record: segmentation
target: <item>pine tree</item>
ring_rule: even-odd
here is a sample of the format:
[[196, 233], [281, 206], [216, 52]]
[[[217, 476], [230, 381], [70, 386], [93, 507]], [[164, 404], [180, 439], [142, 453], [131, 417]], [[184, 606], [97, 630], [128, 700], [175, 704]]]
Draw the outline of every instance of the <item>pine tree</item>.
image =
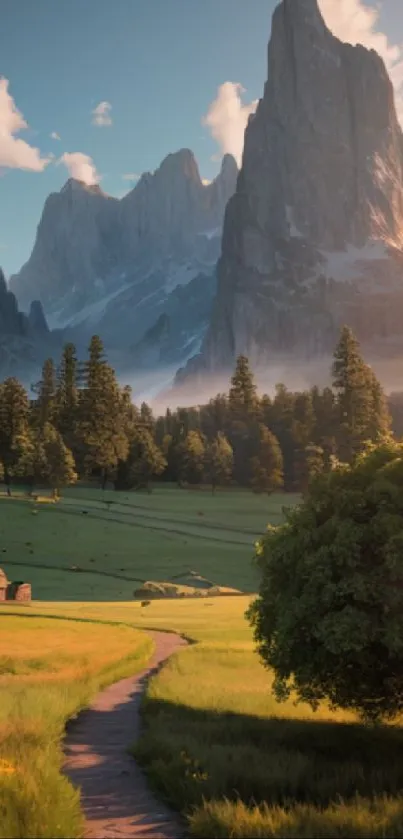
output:
[[390, 438], [391, 434], [392, 422], [387, 400], [381, 385], [372, 369], [368, 367], [368, 387], [371, 393], [372, 401], [370, 420], [368, 430], [368, 439], [373, 442], [380, 442]]
[[73, 454], [67, 447], [64, 442], [61, 435], [51, 424], [47, 424], [43, 431], [42, 441], [47, 467], [47, 480], [53, 492], [54, 498], [59, 498], [61, 489], [65, 486], [75, 483], [77, 479]]
[[254, 491], [259, 493], [266, 492], [270, 494], [283, 488], [283, 459], [281, 449], [278, 441], [274, 434], [262, 424], [259, 424], [259, 430], [258, 453], [250, 460], [251, 486]]
[[337, 449], [337, 445], [336, 441], [337, 433], [336, 427], [337, 423], [337, 413], [335, 396], [331, 388], [327, 387], [321, 392], [318, 387], [313, 387], [311, 391], [312, 404], [315, 418], [312, 440], [318, 446], [323, 449], [325, 467], [329, 466], [331, 457], [334, 457]]
[[104, 488], [111, 472], [116, 469], [119, 461], [124, 461], [128, 453], [129, 445], [126, 429], [127, 416], [122, 409], [122, 396], [113, 370], [105, 361], [102, 343], [97, 335], [91, 339], [89, 350], [89, 359], [85, 367], [85, 387], [82, 392], [80, 402], [78, 435], [81, 443], [85, 468], [87, 473], [100, 472], [102, 477], [102, 487]]
[[206, 453], [206, 475], [212, 487], [213, 494], [218, 486], [223, 486], [229, 483], [231, 479], [233, 468], [233, 450], [225, 435], [219, 432], [214, 440], [207, 446]]
[[283, 383], [279, 383], [276, 387], [271, 409], [271, 420], [269, 428], [279, 442], [283, 458], [284, 484], [286, 490], [289, 491], [295, 489], [295, 471], [296, 445], [293, 426], [294, 421], [296, 394], [289, 391]]
[[256, 418], [258, 411], [258, 404], [257, 391], [253, 375], [250, 369], [248, 360], [246, 356], [240, 355], [236, 362], [236, 367], [232, 377], [228, 403], [230, 416], [231, 420], [246, 422], [251, 418]]
[[54, 498], [59, 498], [62, 487], [76, 482], [77, 478], [74, 459], [71, 451], [67, 448], [59, 431], [51, 423], [47, 423], [41, 428], [32, 429], [27, 444], [17, 465], [18, 474], [24, 476], [31, 486], [31, 491], [36, 483], [48, 484], [52, 489]]
[[57, 421], [61, 432], [64, 425], [67, 434], [71, 423], [71, 418], [76, 412], [78, 401], [78, 364], [75, 345], [71, 343], [67, 343], [64, 347], [58, 372], [56, 393]]
[[4, 479], [8, 494], [11, 495], [11, 478], [18, 463], [30, 443], [29, 426], [28, 422], [29, 416], [29, 405], [27, 393], [21, 384], [14, 378], [10, 378], [0, 385], [0, 461], [3, 465]]
[[336, 391], [336, 400], [338, 416], [338, 446], [339, 456], [342, 461], [351, 463], [356, 455], [363, 449], [369, 437], [371, 422], [373, 415], [373, 396], [369, 373], [369, 369], [361, 356], [358, 342], [349, 327], [344, 327], [334, 355], [333, 374], [333, 385]]
[[148, 429], [152, 432], [155, 427], [155, 421], [151, 407], [145, 402], [143, 402], [140, 407], [140, 418], [142, 423], [144, 427]]
[[46, 423], [51, 422], [54, 418], [56, 407], [56, 374], [53, 360], [49, 358], [44, 363], [42, 370], [42, 375], [41, 379], [34, 388], [37, 396], [33, 409], [33, 416], [34, 424], [40, 428], [44, 427]]

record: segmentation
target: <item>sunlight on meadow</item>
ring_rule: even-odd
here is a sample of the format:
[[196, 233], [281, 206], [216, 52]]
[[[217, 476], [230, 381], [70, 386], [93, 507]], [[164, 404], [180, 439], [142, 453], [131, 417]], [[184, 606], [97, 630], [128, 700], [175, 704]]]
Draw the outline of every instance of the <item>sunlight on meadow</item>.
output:
[[133, 673], [145, 664], [152, 651], [152, 640], [126, 626], [114, 627], [83, 623], [13, 616], [6, 611], [0, 614], [0, 810], [0, 839], [16, 839], [20, 837], [75, 837], [81, 834], [82, 822], [78, 794], [60, 773], [62, 754], [60, 745], [66, 721], [87, 705], [96, 692], [109, 683]]

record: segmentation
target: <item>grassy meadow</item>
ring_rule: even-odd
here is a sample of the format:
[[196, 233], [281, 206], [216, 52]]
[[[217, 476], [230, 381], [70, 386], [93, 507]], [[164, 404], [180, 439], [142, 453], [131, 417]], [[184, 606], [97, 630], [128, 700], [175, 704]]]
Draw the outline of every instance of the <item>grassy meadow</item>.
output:
[[[15, 837], [79, 836], [81, 829], [77, 795], [60, 773], [60, 742], [66, 718], [83, 705], [103, 681], [118, 678], [123, 668], [135, 668], [148, 650], [136, 629], [165, 629], [181, 633], [193, 643], [176, 654], [150, 683], [143, 703], [144, 733], [134, 752], [160, 795], [187, 815], [191, 836], [211, 837], [403, 837], [403, 729], [398, 725], [371, 729], [360, 724], [352, 715], [322, 707], [315, 713], [306, 705], [277, 704], [270, 693], [271, 675], [260, 664], [245, 613], [252, 597], [154, 601], [146, 608], [131, 599], [135, 578], [161, 579], [192, 567], [219, 584], [235, 586], [251, 593], [256, 584], [251, 562], [253, 543], [268, 521], [280, 521], [283, 498], [256, 497], [246, 492], [211, 494], [160, 488], [150, 496], [105, 494], [105, 502], [96, 491], [74, 490], [59, 506], [43, 505], [34, 516], [27, 501], [0, 502], [0, 537], [10, 534], [3, 563], [11, 578], [21, 566], [8, 562], [7, 553], [24, 561], [24, 577], [32, 579], [37, 600], [30, 607], [10, 605], [0, 609], [0, 646], [8, 651], [0, 680], [3, 742], [1, 755], [19, 770], [5, 777], [7, 789], [19, 784], [18, 793], [8, 793], [8, 819], [15, 818], [6, 834]], [[109, 662], [90, 658], [89, 649], [93, 641]], [[36, 586], [28, 561], [41, 562]], [[55, 822], [61, 806], [68, 815], [60, 828]], [[24, 771], [29, 779], [27, 801], [22, 795]], [[121, 639], [134, 644], [134, 661]], [[68, 569], [73, 563], [89, 570], [78, 573]], [[39, 778], [42, 797], [34, 795]], [[118, 665], [113, 649], [123, 658]], [[124, 573], [131, 581], [120, 582]]]
[[66, 722], [88, 703], [99, 689], [142, 668], [152, 652], [153, 644], [147, 636], [127, 626], [112, 626], [39, 618], [15, 617], [5, 609], [0, 615], [0, 839], [47, 837], [77, 837], [82, 835], [83, 825], [78, 794], [60, 771], [62, 757], [61, 742]]
[[315, 713], [306, 705], [295, 706], [292, 700], [279, 706], [270, 694], [270, 674], [265, 671], [256, 655], [250, 629], [244, 617], [250, 597], [207, 600], [153, 602], [145, 609], [138, 603], [34, 603], [31, 612], [95, 621], [112, 620], [142, 628], [169, 629], [184, 634], [195, 643], [176, 654], [150, 684], [143, 705], [145, 731], [135, 753], [159, 794], [187, 815], [191, 835], [205, 837], [403, 837], [403, 731], [399, 726], [376, 729], [362, 727], [352, 715], [322, 707]]
[[128, 601], [143, 580], [162, 580], [190, 569], [197, 571], [218, 585], [235, 587], [247, 592], [256, 590], [257, 578], [251, 563], [254, 542], [264, 530], [269, 520], [273, 523], [281, 522], [283, 506], [294, 504], [296, 496], [257, 496], [245, 491], [219, 492], [213, 497], [209, 491], [186, 491], [158, 485], [152, 494], [103, 492], [98, 489], [75, 488], [67, 492], [59, 504], [34, 504], [26, 499], [0, 497], [0, 567], [4, 567], [10, 579], [26, 579], [32, 582], [34, 597], [40, 600], [57, 600], [61, 598], [77, 601]]

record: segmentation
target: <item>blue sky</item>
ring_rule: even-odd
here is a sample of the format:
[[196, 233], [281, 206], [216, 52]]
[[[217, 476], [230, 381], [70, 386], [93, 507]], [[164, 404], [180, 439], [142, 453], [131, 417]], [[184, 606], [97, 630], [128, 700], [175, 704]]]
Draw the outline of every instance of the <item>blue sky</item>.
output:
[[[0, 75], [9, 81], [8, 91], [29, 127], [16, 135], [40, 151], [42, 157], [78, 152], [90, 156], [102, 177], [101, 186], [109, 194], [120, 195], [131, 185], [121, 176], [155, 169], [167, 153], [186, 146], [194, 150], [203, 178], [212, 178], [218, 172], [220, 148], [202, 121], [223, 82], [241, 83], [245, 89], [245, 103], [260, 98], [266, 74], [267, 43], [275, 0], [0, 0]], [[44, 201], [49, 193], [60, 189], [69, 175], [65, 166], [51, 162], [41, 172], [1, 166], [1, 111], [0, 107], [0, 263], [8, 274], [19, 269], [30, 253]], [[392, 44], [403, 40], [403, 0], [385, 0], [376, 27], [387, 34]], [[378, 4], [360, 0], [322, 0], [334, 15], [343, 6], [347, 16], [340, 26], [355, 26], [353, 13]], [[91, 113], [102, 102], [110, 103], [112, 125], [93, 125]], [[53, 131], [62, 139], [50, 139]]]

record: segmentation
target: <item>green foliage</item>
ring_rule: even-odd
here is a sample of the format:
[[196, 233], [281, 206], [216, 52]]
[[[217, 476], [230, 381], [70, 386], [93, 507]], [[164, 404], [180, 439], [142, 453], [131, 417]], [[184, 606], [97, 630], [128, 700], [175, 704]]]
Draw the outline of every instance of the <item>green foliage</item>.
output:
[[[312, 477], [320, 471], [332, 469], [335, 459], [350, 462], [368, 442], [389, 438], [391, 420], [383, 391], [373, 372], [362, 360], [356, 339], [346, 328], [342, 333], [334, 363], [335, 391], [330, 388], [291, 392], [282, 384], [277, 385], [274, 396], [259, 397], [247, 357], [238, 357], [228, 394], [218, 394], [205, 405], [166, 411], [165, 415], [155, 418], [149, 405], [143, 402], [140, 407], [134, 406], [130, 387], [120, 388], [113, 370], [106, 360], [102, 342], [97, 335], [91, 339], [87, 361], [79, 364], [74, 344], [65, 345], [56, 378], [53, 360], [44, 363], [41, 381], [35, 386], [36, 398], [32, 402], [26, 427], [20, 439], [18, 453], [10, 441], [3, 448], [5, 460], [0, 459], [8, 487], [12, 473], [20, 479], [25, 478], [32, 485], [43, 473], [43, 458], [39, 450], [33, 458], [30, 449], [37, 431], [49, 423], [59, 432], [67, 449], [72, 452], [79, 479], [98, 477], [104, 490], [109, 480], [118, 488], [147, 487], [152, 476], [166, 482], [189, 483], [197, 486], [207, 482], [213, 487], [230, 482], [241, 487], [251, 487], [257, 492], [271, 492], [283, 486], [287, 492], [306, 492]], [[277, 466], [272, 463], [274, 448]]]
[[56, 408], [56, 374], [54, 364], [52, 359], [47, 359], [43, 366], [41, 379], [34, 389], [37, 397], [33, 407], [33, 421], [36, 426], [42, 429], [48, 423], [53, 421]]
[[205, 455], [206, 459], [205, 463], [207, 480], [211, 483], [213, 491], [219, 486], [223, 486], [229, 483], [231, 479], [233, 468], [233, 449], [223, 433], [219, 432], [213, 441], [207, 446]]
[[179, 471], [182, 482], [196, 485], [202, 483], [204, 475], [206, 452], [204, 439], [199, 431], [189, 431], [184, 441], [180, 447], [180, 467]]
[[71, 343], [67, 343], [64, 348], [58, 373], [55, 403], [56, 401], [56, 414], [54, 423], [69, 448], [74, 452], [77, 450], [77, 430], [79, 398], [78, 381], [78, 364], [75, 346]]
[[228, 405], [231, 418], [233, 420], [244, 422], [253, 417], [255, 417], [258, 411], [258, 405], [257, 390], [252, 373], [250, 369], [248, 360], [245, 356], [240, 355], [237, 360], [235, 370], [231, 382]]
[[0, 460], [3, 466], [4, 478], [9, 493], [11, 476], [24, 452], [29, 445], [29, 407], [27, 395], [21, 384], [14, 378], [10, 378], [0, 385]]
[[333, 706], [356, 711], [368, 719], [392, 718], [403, 710], [403, 633], [401, 619], [403, 607], [403, 445], [389, 442], [377, 447], [371, 447], [351, 466], [343, 465], [319, 477], [312, 485], [307, 499], [287, 516], [286, 524], [277, 529], [269, 529], [259, 548], [259, 563], [262, 575], [260, 594], [250, 613], [260, 653], [265, 665], [275, 671], [274, 692], [280, 701], [294, 692], [299, 700], [309, 702], [315, 708], [321, 700], [328, 700]]
[[340, 340], [335, 352], [333, 369], [334, 385], [337, 395], [338, 429], [338, 443], [340, 460], [350, 463], [358, 452], [363, 450], [367, 442], [382, 439], [390, 432], [390, 419], [381, 387], [373, 372], [364, 362], [360, 354], [358, 342], [349, 328], [343, 327]]
[[323, 448], [310, 442], [300, 453], [297, 462], [297, 466], [298, 484], [302, 492], [306, 493], [312, 481], [325, 470], [325, 453]]
[[122, 397], [114, 372], [104, 359], [102, 343], [98, 336], [94, 336], [91, 341], [89, 349], [89, 359], [86, 366], [86, 375], [85, 386], [81, 395], [79, 411], [78, 437], [85, 452], [84, 459], [86, 471], [90, 473], [96, 469], [103, 474], [103, 484], [105, 484], [109, 473], [117, 467], [119, 461], [126, 459], [129, 445], [125, 429], [126, 416], [122, 408]]
[[52, 489], [55, 496], [59, 497], [61, 488], [75, 483], [77, 479], [74, 458], [71, 452], [66, 446], [61, 435], [53, 426], [48, 423], [44, 427], [42, 435], [41, 444], [44, 454], [45, 473], [44, 477]]
[[261, 423], [258, 428], [258, 453], [252, 458], [250, 463], [251, 477], [251, 486], [255, 492], [266, 492], [270, 494], [283, 488], [283, 459], [280, 447], [277, 438]]
[[118, 477], [116, 483], [116, 488], [123, 488], [127, 489], [136, 488], [148, 488], [152, 478], [159, 475], [163, 472], [166, 465], [166, 461], [164, 456], [160, 449], [155, 444], [151, 431], [145, 427], [140, 426], [132, 438], [127, 459], [120, 464], [118, 471]]

